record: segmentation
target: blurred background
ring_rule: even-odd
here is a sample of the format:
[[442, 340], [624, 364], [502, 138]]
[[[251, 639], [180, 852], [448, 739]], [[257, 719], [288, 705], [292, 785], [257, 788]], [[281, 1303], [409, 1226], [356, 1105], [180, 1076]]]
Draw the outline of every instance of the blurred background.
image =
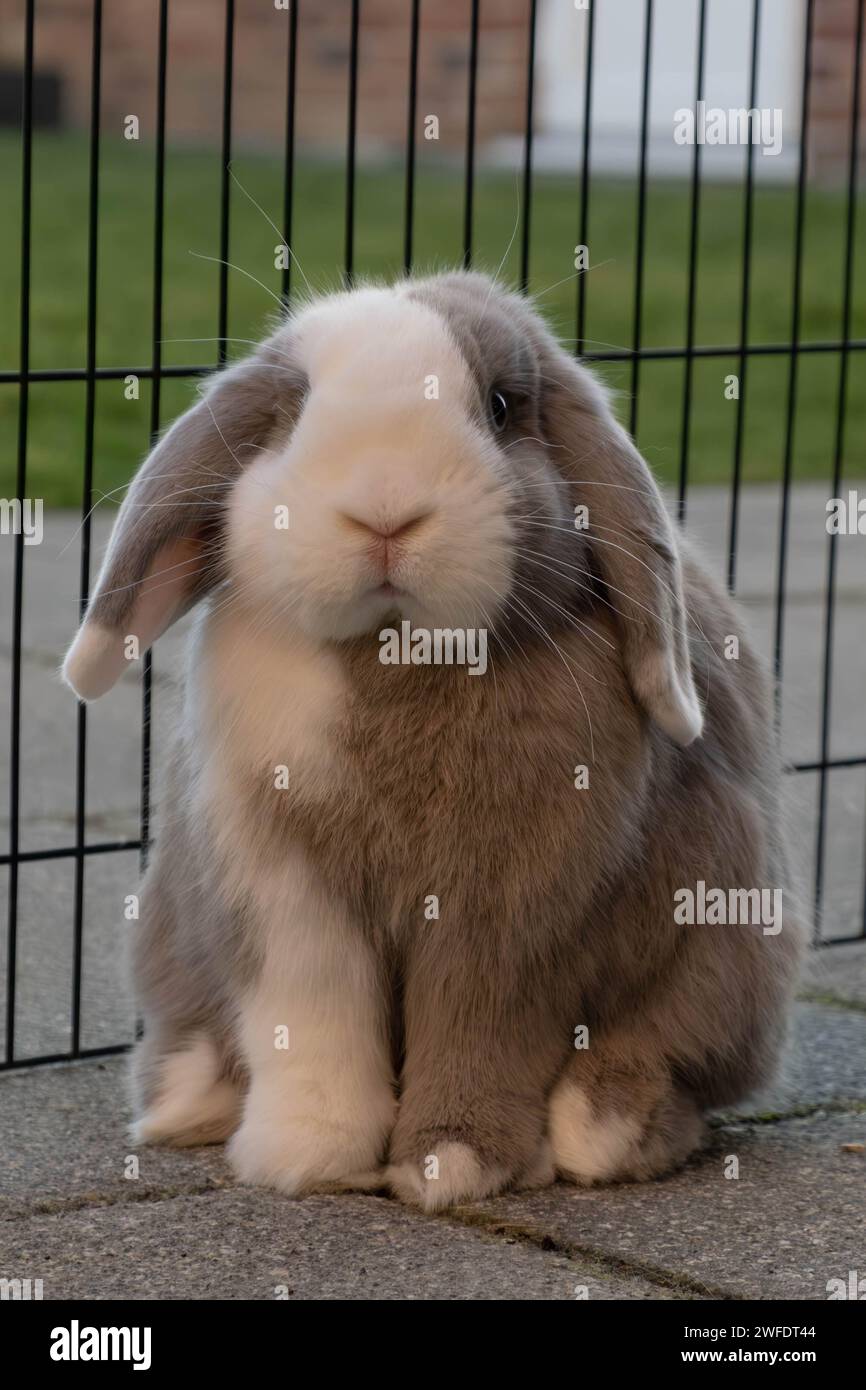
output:
[[[91, 0], [41, 0], [36, 9], [32, 237], [31, 368], [80, 367], [85, 355], [88, 227], [88, 138], [91, 92]], [[162, 353], [165, 364], [206, 363], [216, 356], [218, 265], [195, 256], [219, 257], [227, 6], [214, 0], [171, 0], [168, 27]], [[159, 0], [112, 0], [103, 6], [97, 360], [101, 368], [146, 365], [151, 359]], [[273, 250], [284, 226], [290, 11], [267, 0], [236, 0], [233, 9], [230, 155], [234, 174], [263, 212], [233, 183], [230, 192], [228, 333], [242, 340], [262, 333], [282, 285]], [[585, 336], [589, 350], [629, 348], [633, 341], [645, 0], [602, 0], [596, 3], [592, 85]], [[529, 286], [564, 337], [576, 334], [574, 251], [580, 231], [587, 13], [571, 0], [542, 0], [537, 4]], [[344, 263], [352, 0], [297, 0], [291, 242], [298, 262], [314, 288], [336, 284]], [[699, 0], [654, 0], [651, 38], [642, 336], [646, 348], [683, 342], [689, 289], [690, 182], [694, 150], [672, 140], [673, 112], [694, 103]], [[358, 45], [354, 266], [360, 275], [394, 275], [403, 265], [411, 0], [363, 0]], [[756, 105], [783, 109], [782, 154], [754, 158], [748, 337], [752, 343], [783, 343], [790, 335], [805, 0], [762, 0]], [[836, 340], [840, 329], [856, 0], [816, 0], [801, 321], [802, 340]], [[472, 0], [426, 0], [421, 4], [415, 141], [414, 262], [419, 268], [458, 264], [462, 257]], [[482, 0], [478, 18], [473, 253], [475, 264], [518, 279], [528, 60], [529, 0]], [[697, 344], [738, 346], [741, 332], [745, 147], [703, 147], [694, 329]], [[24, 0], [0, 0], [0, 370], [17, 366], [21, 161], [19, 129]], [[84, 391], [80, 383], [32, 388], [28, 476], [31, 491], [59, 504], [79, 504]], [[753, 0], [712, 0], [707, 8], [704, 96], [709, 106], [749, 106]], [[690, 476], [696, 481], [726, 481], [730, 473], [735, 417], [718, 386], [735, 359], [695, 361]], [[778, 476], [785, 421], [786, 359], [771, 356], [753, 360], [742, 462], [745, 479], [770, 481]], [[124, 480], [148, 439], [148, 383], [135, 403], [113, 381], [98, 388], [96, 485], [107, 490]], [[663, 478], [677, 476], [683, 366], [679, 361], [653, 361], [643, 369], [639, 438]], [[834, 422], [837, 362], [815, 354], [805, 366], [798, 392], [795, 476], [824, 477]], [[852, 361], [847, 446], [862, 453], [866, 435], [866, 357]], [[16, 421], [14, 392], [0, 393], [0, 488], [9, 493]], [[866, 337], [866, 236], [857, 245], [851, 336]], [[167, 382], [162, 389], [166, 419], [188, 400], [191, 383]], [[612, 384], [629, 390], [628, 367], [603, 367]], [[123, 139], [126, 116], [138, 119], [139, 139]]]

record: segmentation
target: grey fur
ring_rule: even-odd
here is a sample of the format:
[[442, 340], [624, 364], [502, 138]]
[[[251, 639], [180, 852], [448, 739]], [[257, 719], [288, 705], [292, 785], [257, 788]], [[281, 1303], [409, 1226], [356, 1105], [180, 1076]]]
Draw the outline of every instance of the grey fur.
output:
[[298, 377], [283, 346], [287, 337], [282, 329], [248, 358], [227, 369], [205, 384], [201, 401], [173, 424], [142, 466], [124, 500], [86, 618], [107, 628], [122, 629], [134, 607], [137, 585], [166, 544], [181, 537], [195, 537], [205, 544], [205, 559], [191, 586], [186, 607], [204, 596], [224, 576], [220, 546], [223, 507], [249, 450], [263, 445], [271, 432], [282, 427], [276, 404], [295, 408], [299, 391]]

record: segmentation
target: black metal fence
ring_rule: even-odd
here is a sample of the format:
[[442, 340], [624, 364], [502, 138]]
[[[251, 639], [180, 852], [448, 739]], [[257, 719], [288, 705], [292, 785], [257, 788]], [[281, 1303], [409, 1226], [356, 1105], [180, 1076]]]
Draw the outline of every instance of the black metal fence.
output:
[[[586, 336], [588, 277], [576, 277], [575, 351], [589, 361], [625, 363], [630, 371], [632, 431], [637, 425], [642, 365], [649, 361], [680, 361], [684, 371], [677, 494], [680, 516], [685, 520], [688, 495], [694, 366], [702, 358], [735, 358], [740, 382], [727, 523], [727, 579], [732, 590], [736, 585], [741, 509], [746, 396], [750, 364], [756, 356], [779, 356], [787, 361], [786, 422], [781, 470], [773, 655], [779, 686], [782, 682], [796, 411], [800, 364], [810, 354], [834, 354], [839, 366], [835, 438], [828, 469], [829, 497], [842, 489], [850, 355], [866, 349], [866, 340], [851, 337], [865, 0], [856, 0], [856, 34], [851, 53], [853, 78], [844, 204], [844, 275], [841, 331], [834, 341], [803, 341], [801, 334], [809, 119], [816, 0], [806, 2], [789, 339], [781, 343], [750, 343], [750, 320], [754, 195], [754, 145], [745, 154], [739, 341], [712, 346], [696, 341], [698, 231], [703, 189], [700, 143], [694, 145], [690, 175], [688, 294], [682, 342], [662, 347], [644, 346], [649, 127], [655, 0], [644, 0], [634, 262], [633, 334], [630, 347], [595, 351]], [[6, 965], [5, 1050], [0, 1069], [121, 1051], [125, 1042], [89, 1048], [82, 1041], [82, 963], [86, 929], [84, 888], [87, 865], [94, 857], [134, 850], [146, 857], [150, 828], [151, 703], [153, 674], [150, 654], [143, 662], [140, 837], [94, 840], [86, 836], [88, 711], [80, 704], [77, 713], [75, 816], [71, 843], [35, 850], [21, 849], [22, 725], [22, 615], [27, 577], [23, 534], [14, 540], [12, 611], [8, 852], [0, 856], [0, 866], [8, 867], [8, 929]], [[169, 0], [158, 2], [151, 362], [145, 365], [100, 368], [97, 353], [103, 2], [92, 0], [86, 361], [66, 369], [31, 369], [31, 242], [33, 195], [34, 27], [38, 0], [27, 0], [25, 9], [20, 252], [20, 358], [17, 370], [0, 372], [0, 387], [18, 391], [17, 498], [27, 497], [30, 386], [35, 382], [84, 382], [86, 391], [80, 542], [80, 608], [86, 609], [90, 579], [97, 383], [134, 375], [151, 382], [150, 436], [161, 428], [161, 383], [168, 377], [195, 377], [225, 361], [228, 327], [233, 89], [236, 18], [234, 0], [224, 0], [222, 103], [218, 302], [216, 308], [219, 342], [215, 364], [163, 365], [163, 269], [165, 224], [166, 80], [169, 62]], [[45, 1055], [21, 1056], [16, 1048], [20, 868], [29, 862], [68, 859], [74, 863], [72, 990], [68, 1048]], [[833, 771], [866, 767], [866, 754], [833, 759], [830, 745], [838, 553], [836, 535], [828, 535], [822, 649], [819, 758], [790, 765], [790, 773], [817, 775], [814, 905], [819, 922], [826, 886], [828, 783]], [[467, 111], [462, 220], [463, 264], [472, 264], [476, 173], [476, 118], [484, 16], [482, 0], [467, 0], [466, 29]], [[593, 187], [592, 148], [596, 15], [608, 0], [592, 0], [581, 17], [586, 26], [585, 69], [573, 75], [582, 92], [583, 123], [579, 139], [580, 173], [575, 189], [575, 226], [581, 246], [589, 241]], [[520, 284], [529, 290], [533, 203], [533, 107], [536, 94], [536, 35], [540, 9], [552, 0], [526, 0], [527, 62], [520, 210]], [[363, 36], [363, 0], [351, 0], [345, 175], [344, 279], [350, 285], [355, 275], [355, 211], [358, 78]], [[405, 21], [409, 34], [406, 106], [404, 269], [413, 268], [418, 90], [422, 0], [405, 0]], [[289, 247], [293, 235], [298, 31], [304, 20], [304, 0], [293, 0], [287, 16], [286, 87], [282, 236]], [[749, 103], [755, 107], [761, 44], [762, 0], [751, 0]], [[698, 10], [693, 99], [704, 92], [708, 0], [694, 0]], [[287, 304], [293, 291], [291, 260], [282, 271], [282, 293]], [[863, 916], [844, 941], [866, 936], [866, 893]]]

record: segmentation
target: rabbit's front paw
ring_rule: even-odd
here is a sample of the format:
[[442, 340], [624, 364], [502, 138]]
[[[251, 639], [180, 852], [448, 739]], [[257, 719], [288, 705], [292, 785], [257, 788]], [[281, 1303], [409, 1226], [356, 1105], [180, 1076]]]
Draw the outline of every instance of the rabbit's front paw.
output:
[[299, 1113], [279, 1114], [267, 1106], [249, 1105], [242, 1123], [228, 1145], [228, 1158], [238, 1178], [244, 1183], [272, 1187], [291, 1195], [299, 1195], [319, 1186], [333, 1184], [351, 1187], [370, 1187], [380, 1163], [393, 1110], [393, 1099], [384, 1096], [378, 1114]]
[[429, 1212], [494, 1195], [510, 1184], [511, 1175], [504, 1167], [485, 1165], [469, 1145], [444, 1138], [439, 1142], [432, 1142], [427, 1146], [429, 1151], [419, 1159], [392, 1163], [386, 1173], [391, 1190], [401, 1201]]

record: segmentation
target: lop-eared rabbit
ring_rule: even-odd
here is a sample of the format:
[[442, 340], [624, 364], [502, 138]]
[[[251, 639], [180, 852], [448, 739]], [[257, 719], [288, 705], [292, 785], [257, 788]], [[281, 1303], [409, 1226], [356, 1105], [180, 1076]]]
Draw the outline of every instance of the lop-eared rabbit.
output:
[[[564, 1177], [579, 1184], [652, 1178], [683, 1162], [700, 1143], [706, 1110], [735, 1102], [768, 1078], [780, 1052], [803, 933], [788, 891], [768, 683], [730, 601], [689, 552], [669, 520], [654, 479], [591, 374], [560, 347], [529, 303], [480, 275], [459, 272], [330, 295], [303, 305], [248, 357], [218, 374], [144, 462], [120, 510], [89, 610], [63, 669], [81, 698], [100, 697], [125, 671], [133, 635], [142, 653], [181, 614], [198, 604], [171, 764], [134, 947], [134, 978], [145, 1029], [133, 1063], [137, 1140], [181, 1144], [224, 1141], [238, 1177], [296, 1194], [318, 1188], [383, 1186], [427, 1210]], [[384, 631], [483, 635], [487, 661], [382, 661]], [[745, 909], [689, 922], [677, 905], [703, 890]], [[784, 891], [785, 917], [771, 926], [750, 908]], [[739, 638], [739, 659], [725, 659], [729, 637]]]

